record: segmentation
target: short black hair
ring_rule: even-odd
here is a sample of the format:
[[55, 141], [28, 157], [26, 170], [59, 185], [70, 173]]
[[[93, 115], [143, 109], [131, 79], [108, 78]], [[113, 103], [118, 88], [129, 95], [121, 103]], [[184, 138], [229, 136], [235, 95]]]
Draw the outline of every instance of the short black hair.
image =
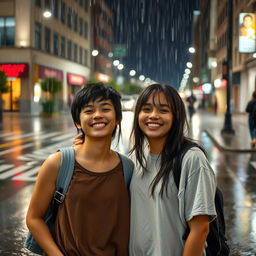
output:
[[[96, 101], [97, 99], [104, 100], [110, 100], [113, 104], [115, 110], [116, 120], [119, 121], [119, 133], [118, 137], [120, 138], [121, 130], [122, 111], [121, 104], [121, 97], [119, 93], [114, 89], [111, 87], [106, 86], [102, 83], [91, 83], [87, 84], [81, 89], [77, 92], [72, 103], [71, 108], [71, 114], [75, 125], [77, 128], [76, 124], [80, 124], [80, 113], [83, 108], [91, 101]], [[116, 133], [117, 126], [113, 132], [112, 137], [114, 137]], [[85, 135], [83, 131], [82, 130], [83, 135]]]

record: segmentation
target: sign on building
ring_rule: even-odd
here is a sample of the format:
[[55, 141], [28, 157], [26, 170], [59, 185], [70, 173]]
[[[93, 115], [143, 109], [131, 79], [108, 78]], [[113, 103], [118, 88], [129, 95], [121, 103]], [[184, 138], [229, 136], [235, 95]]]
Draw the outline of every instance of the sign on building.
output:
[[240, 13], [239, 16], [239, 52], [244, 53], [248, 53], [255, 52], [256, 50], [256, 14], [252, 13]]
[[113, 57], [123, 57], [127, 56], [127, 47], [124, 45], [113, 45], [112, 47]]

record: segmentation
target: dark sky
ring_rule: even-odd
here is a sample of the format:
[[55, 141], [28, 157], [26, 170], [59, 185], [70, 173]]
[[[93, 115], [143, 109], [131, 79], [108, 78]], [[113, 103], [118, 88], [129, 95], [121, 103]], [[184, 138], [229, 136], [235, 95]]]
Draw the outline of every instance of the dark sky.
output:
[[128, 56], [121, 60], [125, 66], [125, 72], [128, 73], [130, 69], [135, 69], [137, 73], [136, 76], [142, 74], [156, 81], [168, 83], [178, 88], [183, 75], [186, 63], [189, 57], [188, 49], [191, 45], [191, 27], [193, 15], [193, 10], [198, 9], [198, 0], [106, 0], [110, 7], [114, 13], [114, 43], [127, 44], [128, 50]]

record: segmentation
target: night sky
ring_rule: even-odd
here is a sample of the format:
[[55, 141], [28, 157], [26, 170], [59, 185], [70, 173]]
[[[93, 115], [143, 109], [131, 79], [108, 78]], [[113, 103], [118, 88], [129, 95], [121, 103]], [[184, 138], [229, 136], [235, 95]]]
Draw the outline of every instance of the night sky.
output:
[[193, 10], [198, 9], [198, 0], [105, 0], [114, 12], [114, 43], [123, 44], [127, 45], [128, 49], [128, 56], [121, 60], [125, 66], [124, 72], [128, 74], [131, 69], [135, 69], [137, 73], [136, 77], [142, 74], [156, 81], [168, 83], [178, 88], [183, 75], [186, 63], [189, 59], [189, 54], [188, 49], [191, 45], [192, 40], [191, 29], [193, 14]]

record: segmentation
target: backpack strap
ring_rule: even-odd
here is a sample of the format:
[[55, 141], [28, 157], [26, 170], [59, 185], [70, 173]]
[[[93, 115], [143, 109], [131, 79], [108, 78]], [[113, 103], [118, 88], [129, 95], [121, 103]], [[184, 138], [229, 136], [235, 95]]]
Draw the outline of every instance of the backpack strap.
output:
[[73, 175], [74, 166], [75, 160], [75, 156], [73, 147], [68, 147], [64, 148], [61, 148], [57, 150], [61, 152], [61, 165], [58, 174], [56, 184], [56, 190], [54, 196], [54, 200], [58, 202], [58, 203], [62, 203], [64, 201], [65, 195], [67, 192], [71, 179]]
[[126, 187], [129, 188], [131, 179], [132, 177], [134, 167], [134, 163], [126, 156], [122, 154], [119, 153], [119, 155], [121, 158], [122, 163], [123, 167], [123, 171]]
[[179, 151], [174, 163], [173, 174], [175, 184], [178, 190], [179, 190], [179, 186], [182, 169], [182, 161], [184, 156], [187, 152], [187, 151], [193, 147], [198, 147], [198, 145], [196, 143], [188, 141], [186, 141], [181, 145], [181, 149]]

